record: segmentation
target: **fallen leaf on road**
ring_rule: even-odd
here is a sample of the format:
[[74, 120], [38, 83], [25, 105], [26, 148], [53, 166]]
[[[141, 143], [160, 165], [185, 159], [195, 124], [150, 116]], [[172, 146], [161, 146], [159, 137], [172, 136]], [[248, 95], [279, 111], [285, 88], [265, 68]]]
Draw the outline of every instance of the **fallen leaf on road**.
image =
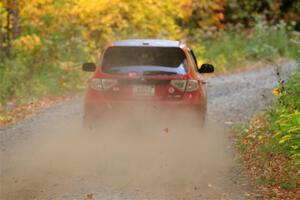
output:
[[92, 193], [88, 193], [90, 194], [87, 194], [85, 200], [95, 200], [94, 195]]
[[169, 128], [166, 128], [162, 130], [166, 133], [169, 133]]
[[246, 192], [247, 193], [244, 193], [245, 196], [250, 197], [250, 194]]

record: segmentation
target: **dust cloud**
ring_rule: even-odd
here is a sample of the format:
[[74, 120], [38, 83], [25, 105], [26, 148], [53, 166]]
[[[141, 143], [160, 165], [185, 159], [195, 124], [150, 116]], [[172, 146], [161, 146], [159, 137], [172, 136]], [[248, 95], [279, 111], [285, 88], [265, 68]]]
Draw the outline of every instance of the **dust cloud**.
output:
[[1, 200], [54, 199], [84, 199], [85, 194], [92, 192], [96, 199], [151, 199], [155, 200], [172, 199], [213, 199], [222, 198], [227, 195], [226, 187], [230, 187], [224, 179], [230, 172], [232, 164], [228, 142], [223, 129], [216, 125], [207, 123], [206, 128], [200, 128], [200, 122], [192, 113], [164, 111], [158, 109], [153, 109], [145, 106], [136, 110], [129, 110], [104, 116], [99, 122], [98, 127], [92, 130], [83, 129], [81, 117], [68, 117], [47, 123], [36, 128], [33, 135], [7, 151], [1, 154]]

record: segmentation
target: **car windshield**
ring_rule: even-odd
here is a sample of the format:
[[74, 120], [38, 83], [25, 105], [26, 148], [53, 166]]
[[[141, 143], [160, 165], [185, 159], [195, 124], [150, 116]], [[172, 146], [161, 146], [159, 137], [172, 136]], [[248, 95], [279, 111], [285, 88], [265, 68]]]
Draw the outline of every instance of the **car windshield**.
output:
[[116, 74], [126, 74], [132, 72], [139, 73], [145, 75], [179, 75], [186, 74], [187, 63], [185, 55], [181, 48], [175, 47], [109, 47], [104, 54], [102, 66], [103, 72], [107, 73]]

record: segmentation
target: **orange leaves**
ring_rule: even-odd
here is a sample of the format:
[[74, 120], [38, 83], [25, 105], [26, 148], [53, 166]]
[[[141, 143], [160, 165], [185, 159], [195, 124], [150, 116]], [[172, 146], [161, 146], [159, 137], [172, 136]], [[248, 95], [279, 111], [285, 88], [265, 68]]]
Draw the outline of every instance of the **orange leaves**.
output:
[[24, 36], [19, 38], [14, 41], [14, 46], [17, 50], [28, 51], [32, 51], [37, 48], [41, 45], [41, 41], [39, 37], [37, 35], [33, 34], [34, 35], [30, 35]]
[[166, 133], [169, 133], [169, 128], [166, 128], [162, 130]]
[[66, 78], [65, 77], [61, 77], [63, 78], [60, 78], [59, 83], [61, 86], [65, 86], [64, 85], [66, 81]]
[[202, 28], [217, 27], [215, 28], [222, 29], [223, 27], [222, 21], [225, 19], [224, 8], [226, 1], [224, 0], [199, 0], [195, 1], [189, 0], [181, 0], [181, 10], [183, 17], [183, 21], [184, 21], [189, 24], [193, 24], [193, 23]]
[[250, 120], [250, 125], [246, 128], [244, 128], [243, 132], [238, 139], [238, 146], [241, 151], [242, 157], [245, 166], [252, 179], [256, 182], [257, 194], [250, 194], [250, 197], [257, 197], [257, 195], [266, 199], [278, 200], [281, 199], [298, 199], [300, 189], [299, 180], [297, 180], [297, 168], [292, 167], [291, 159], [284, 154], [273, 151], [270, 147], [269, 140], [273, 133], [268, 133], [268, 129], [266, 127], [268, 122], [264, 116], [258, 116]]
[[181, 11], [182, 15], [184, 21], [187, 22], [191, 16], [193, 12], [193, 4], [192, 0], [180, 0], [181, 7]]
[[94, 195], [92, 193], [88, 193], [90, 194], [87, 194], [85, 200], [95, 200]]
[[221, 13], [216, 14], [216, 16], [220, 21], [224, 21], [225, 17], [224, 13], [223, 13], [219, 12]]

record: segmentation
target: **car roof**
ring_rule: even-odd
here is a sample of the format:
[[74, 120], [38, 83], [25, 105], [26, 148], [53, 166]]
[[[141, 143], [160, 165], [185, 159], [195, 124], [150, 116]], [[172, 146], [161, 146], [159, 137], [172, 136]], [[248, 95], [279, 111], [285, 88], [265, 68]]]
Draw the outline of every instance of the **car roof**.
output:
[[128, 40], [124, 40], [116, 41], [112, 43], [112, 46], [142, 46], [159, 47], [181, 47], [179, 46], [183, 43], [182, 42], [173, 40], [152, 39], [130, 39]]

